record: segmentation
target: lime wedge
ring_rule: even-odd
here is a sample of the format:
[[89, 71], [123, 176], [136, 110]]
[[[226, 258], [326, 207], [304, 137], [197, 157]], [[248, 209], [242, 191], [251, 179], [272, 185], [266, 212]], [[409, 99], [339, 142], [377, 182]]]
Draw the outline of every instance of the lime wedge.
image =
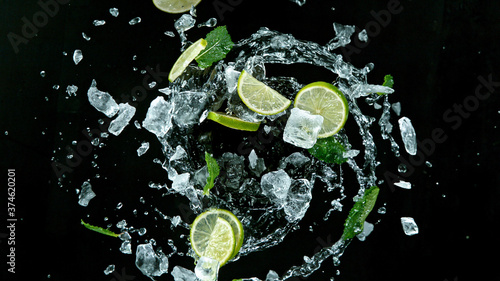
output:
[[200, 52], [206, 48], [207, 44], [205, 39], [201, 38], [195, 42], [190, 46], [182, 53], [174, 64], [169, 74], [168, 80], [172, 83], [176, 78], [180, 76], [190, 63], [197, 57]]
[[239, 96], [245, 105], [253, 111], [265, 115], [273, 115], [281, 112], [290, 107], [291, 101], [273, 89], [258, 80], [243, 70], [240, 75], [238, 80], [237, 89]]
[[260, 125], [260, 122], [252, 122], [246, 121], [236, 117], [220, 112], [209, 112], [207, 119], [209, 119], [227, 127], [234, 129], [246, 131], [257, 131]]
[[190, 10], [191, 6], [196, 6], [199, 2], [200, 4], [201, 0], [153, 0], [154, 5], [159, 9], [165, 12], [170, 13], [176, 14], [177, 13], [182, 13]]
[[210, 209], [199, 215], [194, 221], [191, 227], [190, 236], [191, 245], [194, 251], [197, 255], [211, 258], [219, 261], [221, 266], [223, 265], [237, 254], [243, 242], [243, 229], [240, 221], [230, 211], [219, 209]]
[[318, 135], [318, 138], [325, 138], [336, 134], [344, 125], [347, 119], [349, 109], [347, 101], [345, 97], [339, 89], [329, 83], [323, 82], [314, 82], [303, 87], [298, 93], [295, 99], [294, 106], [300, 109], [309, 111], [312, 114], [323, 116], [324, 119], [322, 127]]

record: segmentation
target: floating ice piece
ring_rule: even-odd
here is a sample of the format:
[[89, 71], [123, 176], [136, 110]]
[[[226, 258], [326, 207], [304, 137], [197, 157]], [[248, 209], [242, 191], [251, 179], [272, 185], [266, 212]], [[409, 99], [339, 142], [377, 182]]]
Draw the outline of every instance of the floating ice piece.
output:
[[132, 254], [131, 241], [123, 241], [119, 249], [122, 253], [127, 254]]
[[396, 102], [392, 104], [391, 107], [398, 117], [399, 115], [400, 117], [401, 111], [401, 106], [400, 102]]
[[287, 122], [284, 130], [283, 137], [284, 141], [292, 144], [299, 147], [308, 149], [313, 147], [317, 140], [318, 133], [321, 129], [323, 122], [323, 117], [319, 115], [314, 115], [304, 110], [297, 108], [293, 108]]
[[90, 38], [86, 33], [82, 32], [82, 36], [86, 41], [90, 41], [91, 40], [91, 36]]
[[108, 129], [110, 133], [115, 134], [113, 135], [118, 136], [129, 123], [135, 114], [136, 110], [136, 108], [132, 106], [127, 103], [120, 103], [119, 106], [119, 113], [117, 117], [112, 121], [111, 122]]
[[179, 193], [183, 194], [190, 185], [190, 174], [188, 173], [185, 173], [178, 175], [173, 178], [172, 189], [173, 189]]
[[74, 52], [73, 56], [73, 60], [76, 66], [83, 58], [83, 55], [81, 50], [80, 49], [76, 49]]
[[163, 33], [167, 36], [171, 37], [175, 37], [175, 35], [173, 31], [166, 31]]
[[110, 7], [109, 12], [113, 17], [118, 17], [119, 13], [119, 12], [118, 8], [111, 8]]
[[195, 269], [195, 273], [197, 278], [198, 278], [202, 281], [213, 281], [217, 280], [220, 264], [217, 260], [206, 257], [201, 257], [197, 262]]
[[405, 234], [409, 236], [415, 235], [419, 233], [419, 231], [418, 227], [416, 223], [412, 217], [401, 217], [401, 223]]
[[67, 92], [69, 96], [76, 96], [76, 93], [78, 89], [78, 87], [74, 85], [68, 85], [66, 89], [66, 93]]
[[240, 188], [244, 178], [248, 175], [245, 170], [244, 160], [245, 160], [243, 156], [238, 155], [234, 153], [226, 152], [222, 156], [218, 162], [220, 166], [220, 170], [226, 172], [219, 175], [219, 182], [223, 184], [226, 187], [234, 189], [238, 189]]
[[142, 142], [140, 147], [137, 149], [137, 153], [139, 157], [143, 155], [148, 151], [149, 147], [150, 147], [149, 142]]
[[410, 119], [406, 117], [401, 117], [398, 121], [402, 139], [406, 150], [410, 155], [416, 155], [417, 151], [417, 143], [416, 134], [413, 126]]
[[266, 168], [263, 158], [259, 158], [255, 152], [255, 151], [253, 148], [248, 157], [250, 166], [250, 170], [257, 176], [260, 176], [261, 174]]
[[361, 241], [365, 241], [367, 236], [369, 236], [373, 230], [374, 229], [374, 225], [370, 223], [365, 221], [364, 223], [363, 230], [362, 232], [355, 236]]
[[141, 22], [141, 18], [140, 17], [136, 17], [134, 18], [129, 21], [129, 25], [135, 25]]
[[105, 20], [94, 20], [93, 23], [94, 26], [101, 26], [105, 24], [106, 24]]
[[109, 93], [98, 90], [96, 86], [96, 81], [92, 79], [92, 83], [87, 93], [90, 104], [94, 107], [99, 111], [103, 113], [108, 117], [113, 117], [119, 110], [119, 106]]
[[206, 93], [202, 92], [196, 92], [186, 91], [175, 94], [172, 98], [172, 101], [174, 105], [174, 110], [173, 119], [179, 127], [184, 127], [196, 124], [199, 122], [200, 116], [205, 107], [207, 103], [207, 97]]
[[268, 275], [267, 273], [265, 281], [275, 281], [279, 280], [279, 276], [275, 271], [271, 270], [269, 270]]
[[288, 194], [291, 184], [291, 179], [287, 173], [284, 170], [280, 169], [279, 170], [270, 172], [265, 174], [261, 177], [261, 189], [263, 194], [272, 200], [275, 204], [279, 205], [283, 205]]
[[286, 199], [284, 207], [284, 211], [286, 215], [286, 219], [290, 222], [295, 222], [301, 220], [304, 216], [306, 212], [309, 207], [312, 196], [312, 186], [308, 179], [303, 179], [293, 180], [293, 181], [289, 189]]
[[142, 124], [144, 128], [153, 133], [159, 138], [161, 138], [169, 131], [172, 126], [172, 107], [171, 103], [165, 101], [163, 97], [159, 96], [151, 102], [150, 106], [146, 115], [146, 117]]
[[228, 90], [229, 93], [233, 93], [236, 90], [237, 86], [238, 79], [241, 73], [241, 72], [234, 70], [234, 67], [230, 66], [226, 67], [226, 68], [224, 72], [225, 76], [226, 79], [225, 79]]
[[112, 264], [110, 265], [104, 270], [104, 274], [107, 275], [108, 275], [115, 271], [115, 266], [116, 265]]
[[366, 29], [363, 29], [362, 31], [358, 33], [358, 39], [362, 42], [367, 42], [369, 38], [368, 39], [368, 35]]
[[82, 206], [87, 207], [89, 203], [89, 201], [95, 197], [96, 195], [93, 191], [91, 185], [88, 181], [87, 181], [83, 183], [81, 187], [82, 187], [81, 191], [80, 191], [78, 204]]
[[289, 0], [292, 2], [300, 6], [303, 6], [306, 2], [306, 0]]
[[172, 277], [173, 275], [174, 281], [197, 281], [197, 279], [196, 274], [192, 271], [180, 266], [175, 266], [171, 272]]
[[411, 187], [412, 187], [410, 182], [402, 181], [400, 181], [393, 184], [401, 188], [406, 189], [411, 189]]
[[149, 276], [160, 276], [168, 271], [168, 260], [166, 256], [161, 252], [157, 253], [153, 250], [153, 246], [148, 243], [146, 244], [141, 244], [137, 246], [136, 255], [136, 259], [135, 263], [137, 267], [144, 275]]
[[187, 39], [184, 32], [194, 27], [196, 21], [191, 14], [183, 14], [176, 22], [175, 20], [174, 26], [180, 37], [181, 41], [181, 46], [185, 46]]

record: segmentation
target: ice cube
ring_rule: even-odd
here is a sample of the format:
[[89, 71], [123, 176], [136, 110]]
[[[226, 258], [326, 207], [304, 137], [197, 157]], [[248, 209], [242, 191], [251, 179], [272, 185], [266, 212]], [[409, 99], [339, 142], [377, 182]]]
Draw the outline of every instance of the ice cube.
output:
[[286, 198], [291, 185], [291, 179], [287, 173], [284, 170], [280, 169], [279, 170], [270, 172], [265, 174], [261, 177], [261, 189], [263, 194], [269, 198], [276, 204], [280, 206], [284, 204]]
[[87, 181], [83, 183], [81, 187], [82, 188], [79, 195], [79, 202], [78, 200], [79, 205], [86, 207], [88, 206], [90, 200], [94, 198], [97, 195], [93, 192], [91, 184]]
[[174, 281], [197, 281], [197, 279], [196, 274], [192, 271], [180, 266], [175, 266], [172, 271], [171, 273], [172, 277], [173, 275]]
[[136, 259], [135, 263], [137, 267], [144, 275], [149, 276], [159, 276], [168, 271], [168, 260], [166, 256], [162, 253], [156, 253], [153, 248], [152, 244], [146, 243], [148, 244], [141, 244], [137, 246], [136, 253]]
[[417, 151], [417, 145], [416, 134], [410, 119], [406, 117], [401, 117], [398, 121], [402, 139], [406, 150], [410, 155], [416, 155]]
[[119, 106], [113, 98], [109, 93], [98, 90], [96, 86], [96, 81], [92, 79], [92, 83], [87, 93], [90, 104], [94, 107], [99, 111], [103, 113], [108, 117], [113, 117], [119, 110]]
[[115, 271], [115, 266], [116, 265], [112, 264], [110, 265], [104, 270], [104, 274], [107, 275], [108, 275]]
[[374, 225], [370, 223], [365, 221], [364, 223], [363, 230], [362, 232], [355, 236], [361, 241], [365, 241], [367, 236], [373, 231], [374, 227]]
[[306, 212], [309, 207], [312, 196], [312, 186], [308, 179], [303, 179], [293, 180], [293, 181], [289, 189], [286, 199], [284, 207], [285, 214], [287, 215], [286, 218], [289, 222], [295, 222], [301, 220], [304, 216]]
[[393, 103], [391, 106], [391, 107], [398, 117], [399, 115], [400, 117], [401, 111], [401, 106], [400, 102], [395, 102], [397, 103]]
[[190, 185], [189, 178], [190, 180], [190, 174], [188, 173], [184, 173], [174, 177], [172, 185], [172, 189], [173, 189], [177, 192], [183, 194], [185, 191]]
[[419, 233], [419, 230], [417, 225], [415, 221], [412, 217], [401, 217], [401, 223], [405, 234], [409, 236], [415, 235]]
[[140, 147], [137, 149], [137, 153], [139, 157], [145, 154], [148, 150], [150, 145], [149, 146], [149, 142], [142, 142]]
[[122, 253], [127, 254], [132, 254], [131, 241], [125, 240], [127, 241], [123, 241], [119, 249]]
[[293, 108], [287, 122], [284, 130], [283, 137], [284, 141], [292, 144], [299, 147], [308, 149], [313, 147], [317, 140], [318, 133], [321, 129], [323, 122], [323, 117], [319, 115], [314, 115], [304, 110], [297, 108]]
[[180, 32], [184, 32], [194, 27], [196, 20], [191, 15], [187, 14], [183, 14], [174, 24], [175, 29], [180, 33]]
[[224, 72], [225, 76], [226, 79], [225, 79], [228, 90], [229, 93], [233, 93], [236, 90], [237, 86], [238, 79], [241, 73], [241, 72], [234, 70], [234, 67], [230, 66], [226, 67], [226, 68]]
[[149, 131], [155, 134], [158, 138], [162, 138], [169, 131], [172, 126], [172, 107], [171, 103], [165, 101], [163, 97], [159, 96], [151, 102], [150, 106], [147, 112], [146, 117], [142, 124], [143, 127]]
[[129, 21], [129, 25], [135, 25], [141, 22], [141, 18], [140, 17], [136, 17], [134, 18]]
[[74, 52], [73, 56], [73, 60], [76, 66], [83, 58], [83, 55], [81, 50], [77, 49]]
[[245, 170], [244, 157], [230, 152], [225, 152], [222, 156], [219, 163], [220, 167], [220, 171], [224, 171], [219, 175], [219, 182], [225, 186], [234, 189], [239, 189], [243, 180], [247, 176], [247, 172]]
[[263, 158], [259, 158], [256, 154], [254, 149], [253, 148], [248, 157], [250, 166], [250, 170], [257, 176], [260, 176], [261, 174], [266, 168]]
[[265, 281], [275, 281], [279, 280], [279, 276], [275, 271], [271, 270], [269, 270], [268, 275], [267, 273]]
[[109, 12], [113, 17], [118, 17], [119, 13], [119, 12], [118, 8], [111, 8], [110, 7]]
[[202, 92], [196, 92], [186, 91], [184, 92], [176, 93], [172, 98], [174, 105], [174, 113], [173, 118], [176, 123], [179, 127], [186, 127], [198, 123], [202, 112], [204, 110], [207, 103], [207, 98], [206, 93]]
[[172, 181], [172, 177], [180, 173], [190, 172], [191, 170], [191, 165], [189, 160], [188, 155], [184, 148], [182, 146], [178, 145], [176, 148], [175, 152], [169, 159], [169, 163], [168, 161], [169, 167], [168, 166], [169, 176], [168, 174], [170, 180], [171, 178]]
[[118, 136], [129, 123], [135, 114], [136, 110], [136, 108], [132, 106], [127, 103], [120, 103], [119, 106], [119, 112], [117, 117], [112, 121], [111, 122], [108, 129], [110, 133], [115, 134], [113, 135]]
[[195, 269], [195, 273], [197, 278], [198, 278], [202, 281], [213, 281], [217, 280], [220, 264], [217, 260], [209, 258], [210, 257], [200, 257], [200, 258], [197, 262]]

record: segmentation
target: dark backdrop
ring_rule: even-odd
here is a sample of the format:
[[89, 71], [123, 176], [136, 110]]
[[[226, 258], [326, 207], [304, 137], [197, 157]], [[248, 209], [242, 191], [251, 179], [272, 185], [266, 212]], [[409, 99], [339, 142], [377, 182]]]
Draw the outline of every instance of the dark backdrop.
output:
[[[419, 149], [421, 158], [395, 159], [386, 146], [379, 153], [382, 164], [377, 171], [382, 176], [386, 170], [396, 175], [399, 161], [408, 161], [409, 172], [399, 176], [413, 184], [412, 190], [394, 189], [383, 183], [378, 208], [386, 202], [387, 214], [373, 216], [372, 221], [381, 219], [365, 243], [354, 239], [336, 268], [329, 259], [309, 280], [387, 280], [495, 280], [495, 252], [498, 248], [495, 228], [498, 221], [498, 165], [500, 141], [498, 123], [500, 116], [498, 91], [499, 72], [500, 2], [471, 0], [451, 1], [309, 1], [302, 7], [288, 1], [247, 1], [203, 0], [197, 9], [197, 24], [215, 16], [220, 25], [227, 25], [234, 41], [246, 38], [262, 26], [292, 34], [296, 37], [324, 44], [334, 37], [332, 22], [370, 28], [370, 41], [366, 43], [352, 42], [345, 51], [346, 58], [359, 68], [372, 61], [376, 67], [369, 76], [369, 83], [380, 83], [387, 72], [394, 76], [396, 92], [390, 101], [401, 101], [403, 115], [412, 119], [419, 141], [427, 144]], [[139, 132], [130, 124], [120, 136], [106, 139], [104, 148], [96, 148], [60, 181], [53, 168], [54, 161], [65, 162], [66, 146], [87, 140], [84, 131], [99, 128], [98, 120], [104, 116], [89, 105], [85, 94], [93, 78], [98, 80], [98, 88], [110, 91], [115, 98], [126, 98], [132, 88], [143, 83], [141, 70], [148, 66], [167, 72], [179, 54], [179, 38], [164, 35], [164, 31], [174, 31], [173, 22], [180, 17], [156, 10], [151, 1], [69, 1], [44, 18], [41, 6], [34, 1], [3, 0], [0, 11], [0, 157], [2, 180], [2, 225], [7, 224], [7, 169], [16, 169], [16, 274], [8, 274], [5, 260], [8, 253], [7, 228], [0, 229], [2, 276], [17, 280], [147, 280], [134, 265], [135, 256], [118, 252], [119, 241], [85, 230], [80, 224], [81, 217], [104, 225], [103, 217], [109, 217], [111, 223], [124, 218], [132, 225], [141, 225], [142, 216], [131, 216], [134, 208], [140, 213], [160, 205], [167, 214], [179, 212], [178, 205], [168, 205], [147, 185], [150, 181], [167, 182], [165, 173], [151, 161], [161, 156], [159, 144], [153, 135], [143, 130]], [[340, 234], [344, 214], [333, 220], [331, 229], [318, 227], [312, 232], [307, 231], [311, 221], [318, 221], [311, 209], [304, 219], [301, 230], [291, 234], [277, 247], [245, 257], [221, 269], [221, 280], [255, 276], [264, 279], [269, 269], [282, 273], [293, 264], [300, 264], [304, 255], [312, 255], [315, 248], [334, 242]], [[75, 191], [86, 179], [91, 179], [101, 209], [79, 207]], [[167, 227], [148, 227], [148, 232], [140, 241], [154, 237], [167, 249], [166, 238], [181, 235], [182, 229], [171, 230]], [[404, 235], [399, 219], [403, 216], [414, 216], [421, 233], [411, 237]], [[292, 68], [285, 71], [296, 72], [305, 82], [326, 79], [326, 73]], [[157, 92], [151, 91], [141, 101], [135, 119], [141, 120]], [[170, 271], [176, 263], [192, 269], [191, 258], [174, 256], [171, 260]], [[150, 141], [150, 152], [138, 159], [135, 151], [142, 141]], [[70, 58], [75, 49], [82, 49], [84, 58], [77, 67]], [[188, 31], [188, 39], [193, 40], [206, 34], [207, 28]], [[70, 97], [64, 92], [68, 85], [78, 85], [77, 97]], [[115, 264], [118, 275], [104, 275], [103, 270], [110, 264]], [[126, 22], [137, 16], [143, 18], [140, 24], [131, 27]], [[112, 18], [107, 10], [112, 7], [120, 8], [118, 18]], [[96, 28], [92, 23], [96, 19], [106, 19], [106, 25]], [[26, 22], [38, 21], [40, 27], [28, 28]], [[157, 280], [172, 280], [171, 274], [166, 274]], [[89, 42], [82, 38], [82, 31], [92, 38]], [[168, 81], [164, 78], [159, 88], [167, 87]], [[388, 6], [398, 12], [387, 15]], [[114, 207], [120, 202], [125, 205], [121, 210]], [[137, 200], [143, 196], [145, 205]], [[183, 241], [175, 243], [182, 249]]]

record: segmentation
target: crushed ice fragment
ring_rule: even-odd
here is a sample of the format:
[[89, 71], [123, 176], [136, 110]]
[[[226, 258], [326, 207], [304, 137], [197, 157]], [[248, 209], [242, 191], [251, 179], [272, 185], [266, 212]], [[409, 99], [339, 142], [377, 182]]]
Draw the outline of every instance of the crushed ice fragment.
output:
[[131, 241], [126, 240], [124, 241], [123, 241], [119, 249], [123, 254], [132, 254], [132, 248]]
[[106, 24], [105, 20], [94, 20], [93, 23], [94, 26], [101, 26], [105, 24]]
[[91, 184], [87, 181], [83, 183], [81, 187], [82, 188], [80, 193], [79, 195], [79, 199], [78, 204], [82, 206], [87, 207], [89, 203], [89, 201], [95, 197], [97, 195], [93, 192]]
[[105, 270], [104, 269], [104, 274], [107, 275], [108, 275], [115, 271], [115, 265], [113, 264], [110, 265], [109, 264]]
[[175, 37], [175, 35], [173, 31], [166, 31], [163, 33], [167, 36], [171, 37]]
[[401, 223], [405, 234], [409, 236], [415, 235], [419, 233], [419, 230], [417, 225], [415, 221], [412, 217], [401, 217]]
[[152, 244], [146, 243], [148, 244], [141, 244], [137, 246], [136, 255], [136, 259], [135, 263], [137, 267], [144, 275], [149, 276], [160, 276], [168, 271], [168, 260], [166, 256], [162, 252], [156, 253], [153, 248]]
[[323, 117], [319, 115], [314, 115], [304, 110], [298, 108], [294, 108], [291, 110], [291, 114], [287, 121], [284, 131], [283, 136], [283, 140], [294, 145], [299, 147], [308, 149], [313, 147], [317, 140], [318, 133], [321, 129], [323, 122]]
[[83, 59], [83, 55], [81, 50], [80, 49], [76, 49], [73, 54], [73, 60], [76, 66], [79, 62]]
[[312, 186], [308, 179], [304, 179], [293, 180], [293, 181], [289, 189], [284, 206], [284, 211], [286, 215], [286, 219], [290, 222], [294, 222], [299, 221], [303, 218], [306, 212], [309, 207], [312, 196]]
[[186, 127], [191, 125], [198, 124], [201, 114], [205, 108], [208, 101], [206, 93], [200, 92], [185, 91], [177, 94], [173, 96], [171, 100], [174, 105], [173, 115], [173, 119], [179, 127]]
[[287, 173], [284, 170], [280, 169], [279, 170], [270, 172], [265, 174], [261, 177], [261, 187], [262, 193], [273, 201], [276, 205], [280, 206], [284, 204], [286, 198], [291, 185], [291, 179]]
[[401, 188], [406, 189], [411, 189], [411, 183], [409, 182], [404, 181], [400, 180], [402, 181], [396, 182], [393, 184]]
[[135, 25], [141, 22], [141, 18], [140, 17], [136, 17], [134, 18], [129, 21], [129, 25]]
[[96, 86], [96, 82], [97, 81], [93, 80], [90, 88], [89, 88], [87, 93], [90, 104], [94, 107], [99, 111], [103, 113], [108, 117], [112, 117], [119, 111], [120, 107], [115, 101], [109, 93], [98, 90]]
[[159, 138], [161, 138], [169, 131], [172, 126], [172, 112], [173, 108], [171, 103], [165, 101], [163, 97], [159, 96], [151, 102], [150, 106], [147, 112], [146, 117], [142, 124], [144, 128], [154, 134]]
[[177, 227], [181, 222], [181, 217], [177, 215], [178, 216], [174, 216], [171, 220], [171, 223], [172, 227]]
[[176, 22], [175, 20], [174, 26], [180, 37], [181, 43], [181, 47], [185, 46], [187, 42], [187, 38], [186, 37], [185, 32], [193, 27], [194, 27], [196, 21], [191, 14], [183, 14]]
[[279, 280], [279, 276], [275, 271], [271, 270], [269, 270], [268, 275], [267, 273], [265, 281], [275, 281]]
[[91, 36], [90, 38], [86, 33], [82, 32], [82, 36], [86, 41], [90, 41], [91, 40]]
[[358, 155], [359, 155], [360, 151], [355, 149], [351, 149], [349, 150], [348, 150], [344, 152], [343, 153], [343, 157], [346, 158], [352, 158]]
[[358, 33], [358, 39], [362, 42], [366, 42], [368, 41], [368, 37], [366, 29], [363, 29], [362, 31]]
[[66, 93], [67, 92], [69, 96], [76, 96], [76, 93], [78, 89], [78, 87], [74, 85], [68, 85], [66, 89]]
[[119, 12], [118, 8], [111, 8], [110, 7], [109, 12], [113, 17], [118, 17], [119, 13]]
[[196, 277], [202, 281], [213, 281], [217, 280], [220, 264], [217, 260], [207, 257], [200, 257], [196, 265], [195, 270]]
[[137, 149], [137, 153], [139, 157], [145, 154], [148, 150], [150, 145], [149, 146], [149, 142], [142, 142], [140, 147]]
[[364, 221], [363, 231], [355, 236], [361, 241], [365, 241], [367, 236], [369, 236], [373, 230], [374, 229], [374, 225], [368, 222]]
[[391, 107], [398, 117], [399, 115], [400, 117], [401, 111], [401, 106], [400, 102], [396, 102], [392, 104]]
[[110, 133], [115, 134], [113, 135], [118, 136], [124, 129], [129, 123], [135, 114], [136, 110], [136, 108], [132, 106], [127, 103], [120, 103], [119, 106], [119, 112], [117, 117], [112, 121], [111, 122], [108, 129]]
[[225, 76], [226, 79], [225, 79], [229, 93], [233, 93], [236, 90], [238, 79], [241, 73], [238, 71], [234, 70], [234, 68], [230, 66], [227, 66], [224, 72]]
[[250, 166], [250, 170], [257, 176], [260, 176], [261, 174], [266, 168], [263, 158], [259, 158], [255, 152], [255, 151], [253, 148], [248, 157]]
[[183, 267], [179, 266], [175, 266], [171, 272], [172, 277], [173, 275], [174, 281], [197, 281], [197, 279], [196, 274], [192, 271]]
[[417, 145], [416, 134], [413, 126], [410, 119], [406, 117], [401, 117], [398, 121], [402, 139], [406, 150], [410, 155], [416, 155], [417, 151]]

